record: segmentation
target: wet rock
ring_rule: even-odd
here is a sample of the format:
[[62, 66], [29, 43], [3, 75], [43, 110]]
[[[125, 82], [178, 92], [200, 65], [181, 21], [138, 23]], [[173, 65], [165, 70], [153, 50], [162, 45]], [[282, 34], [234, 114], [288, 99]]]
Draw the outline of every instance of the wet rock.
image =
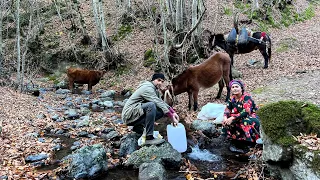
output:
[[113, 121], [115, 124], [124, 124], [124, 121], [121, 119], [117, 119]]
[[72, 101], [72, 97], [66, 97], [65, 100], [68, 101]]
[[8, 176], [4, 175], [0, 175], [0, 180], [7, 180], [8, 178]]
[[110, 97], [102, 97], [100, 98], [101, 102], [99, 102], [99, 105], [102, 106], [104, 101], [111, 101], [114, 99]]
[[42, 143], [45, 143], [45, 138], [38, 138], [38, 141]]
[[95, 99], [90, 102], [93, 104], [99, 104], [99, 102], [102, 102], [98, 99]]
[[76, 149], [80, 148], [81, 144], [81, 142], [79, 141], [75, 141], [71, 147], [70, 148], [72, 151]]
[[84, 107], [88, 108], [89, 106], [89, 104], [81, 104], [80, 107]]
[[104, 98], [109, 97], [113, 98], [115, 94], [115, 91], [113, 90], [108, 90], [110, 91], [103, 92], [100, 96], [100, 98]]
[[82, 93], [81, 94], [85, 95], [89, 95], [93, 93], [90, 91], [84, 90], [80, 92]]
[[71, 92], [69, 89], [59, 89], [54, 93], [59, 94], [67, 94]]
[[101, 132], [106, 134], [110, 132], [116, 130], [113, 128], [106, 128], [102, 130], [103, 131]]
[[89, 116], [83, 116], [79, 119], [81, 120], [77, 123], [76, 128], [84, 127], [89, 126]]
[[89, 132], [83, 131], [80, 132], [76, 135], [79, 137], [87, 137], [88, 133]]
[[109, 108], [113, 108], [114, 106], [113, 102], [111, 101], [104, 101], [103, 104], [104, 107]]
[[58, 151], [64, 148], [63, 147], [61, 144], [56, 144], [58, 145], [54, 145], [52, 148], [53, 151]]
[[151, 162], [163, 164], [165, 168], [172, 169], [178, 169], [180, 168], [180, 164], [182, 160], [181, 155], [177, 150], [173, 149], [171, 145], [167, 142], [157, 146], [156, 145], [146, 146], [143, 147], [138, 150], [133, 152], [124, 165], [128, 167], [139, 168], [140, 165], [144, 163], [151, 163]]
[[165, 180], [166, 178], [166, 173], [165, 169], [162, 164], [158, 163], [144, 163], [140, 165], [139, 170], [139, 180], [149, 180], [153, 179], [160, 180]]
[[112, 140], [118, 137], [119, 137], [119, 133], [116, 131], [112, 131], [107, 134], [102, 134], [101, 137], [108, 140]]
[[58, 132], [57, 130], [55, 134], [63, 134], [65, 131], [63, 129], [59, 129]]
[[69, 109], [67, 113], [67, 118], [70, 119], [75, 119], [79, 118], [79, 114], [78, 114], [77, 110], [73, 109]]
[[39, 153], [41, 154], [31, 155], [27, 156], [25, 159], [25, 160], [27, 163], [30, 162], [34, 162], [43, 160], [48, 158], [49, 157], [48, 155], [44, 153]]
[[59, 119], [59, 115], [55, 114], [51, 117], [52, 120], [57, 121]]
[[38, 119], [42, 119], [46, 117], [45, 114], [41, 113], [38, 115], [37, 116]]
[[26, 134], [27, 137], [33, 137], [37, 138], [39, 135], [39, 133], [35, 132], [31, 133]]
[[107, 109], [103, 111], [106, 113], [115, 113], [115, 110], [113, 109]]
[[45, 162], [43, 161], [37, 161], [39, 162], [35, 162], [31, 163], [31, 165], [37, 167], [41, 166], [45, 166]]
[[126, 135], [120, 139], [120, 146], [119, 155], [120, 157], [124, 157], [132, 153], [138, 149], [138, 144], [137, 137], [136, 133], [131, 133]]
[[82, 98], [80, 97], [78, 97], [75, 99], [75, 103], [79, 105], [82, 104]]
[[76, 152], [71, 155], [68, 156], [69, 160], [70, 158], [70, 163], [68, 167], [68, 175], [70, 178], [79, 179], [83, 178], [90, 179], [95, 177], [102, 173], [106, 172], [108, 167], [107, 166], [107, 157], [104, 149], [102, 145], [100, 144], [96, 144], [92, 146], [86, 146], [80, 149], [76, 150]]
[[68, 107], [73, 107], [74, 105], [74, 103], [69, 101], [68, 102], [67, 101], [65, 105]]
[[192, 127], [193, 129], [202, 131], [203, 133], [204, 134], [209, 137], [213, 137], [217, 136], [217, 131], [215, 127], [215, 125], [212, 121], [206, 120], [196, 120], [192, 122]]

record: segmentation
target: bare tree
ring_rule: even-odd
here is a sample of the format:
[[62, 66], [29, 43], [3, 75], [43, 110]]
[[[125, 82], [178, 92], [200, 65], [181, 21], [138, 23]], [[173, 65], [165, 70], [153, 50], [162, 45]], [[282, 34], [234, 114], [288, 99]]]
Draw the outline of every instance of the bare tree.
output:
[[19, 89], [22, 90], [21, 73], [20, 75], [21, 71], [21, 61], [20, 52], [21, 54], [20, 49], [20, 0], [17, 0], [16, 3], [16, 34], [17, 42], [16, 40], [17, 46], [17, 82], [16, 82], [18, 86]]
[[9, 1], [5, 0], [1, 0], [0, 3], [0, 74], [3, 70], [2, 71], [4, 59], [3, 50], [3, 46], [4, 46], [2, 34], [3, 34], [3, 19], [7, 14], [9, 10], [8, 5]]
[[183, 0], [176, 0], [176, 14], [175, 12], [176, 16], [175, 14], [176, 20], [175, 18], [176, 26], [176, 31], [179, 31], [183, 29]]

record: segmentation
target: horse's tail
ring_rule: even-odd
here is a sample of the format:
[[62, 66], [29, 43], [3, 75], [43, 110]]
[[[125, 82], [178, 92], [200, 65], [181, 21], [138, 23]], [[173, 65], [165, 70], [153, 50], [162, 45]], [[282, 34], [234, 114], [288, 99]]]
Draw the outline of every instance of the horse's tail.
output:
[[270, 36], [267, 35], [268, 39], [267, 40], [268, 44], [267, 45], [268, 50], [269, 62], [271, 61], [271, 40]]
[[[230, 81], [234, 80], [233, 79], [232, 74], [232, 64], [230, 60], [230, 64], [229, 77]], [[229, 86], [228, 83], [227, 86]], [[227, 82], [226, 81], [226, 83], [227, 83]]]

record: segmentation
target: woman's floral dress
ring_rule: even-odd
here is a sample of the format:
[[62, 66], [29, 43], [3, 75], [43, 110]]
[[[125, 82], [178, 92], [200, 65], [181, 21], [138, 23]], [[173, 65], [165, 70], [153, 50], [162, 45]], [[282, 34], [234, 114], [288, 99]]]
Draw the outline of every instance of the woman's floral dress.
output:
[[260, 138], [259, 131], [260, 123], [257, 117], [256, 118], [256, 113], [257, 107], [252, 99], [251, 95], [247, 93], [244, 93], [241, 97], [239, 101], [237, 101], [235, 97], [231, 96], [227, 103], [227, 104], [224, 115], [228, 118], [231, 116], [236, 117], [236, 118], [231, 124], [224, 127], [223, 131], [227, 136], [227, 138], [230, 138], [236, 140], [243, 140], [247, 141], [254, 142], [259, 138]]

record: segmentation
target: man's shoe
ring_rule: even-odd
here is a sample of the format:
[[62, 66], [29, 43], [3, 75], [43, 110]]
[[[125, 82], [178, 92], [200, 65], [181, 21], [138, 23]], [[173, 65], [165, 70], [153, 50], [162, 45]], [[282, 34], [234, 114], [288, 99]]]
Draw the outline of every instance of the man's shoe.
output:
[[156, 145], [164, 143], [166, 141], [164, 139], [154, 138], [156, 139], [146, 140], [145, 139], [145, 144], [143, 145]]

